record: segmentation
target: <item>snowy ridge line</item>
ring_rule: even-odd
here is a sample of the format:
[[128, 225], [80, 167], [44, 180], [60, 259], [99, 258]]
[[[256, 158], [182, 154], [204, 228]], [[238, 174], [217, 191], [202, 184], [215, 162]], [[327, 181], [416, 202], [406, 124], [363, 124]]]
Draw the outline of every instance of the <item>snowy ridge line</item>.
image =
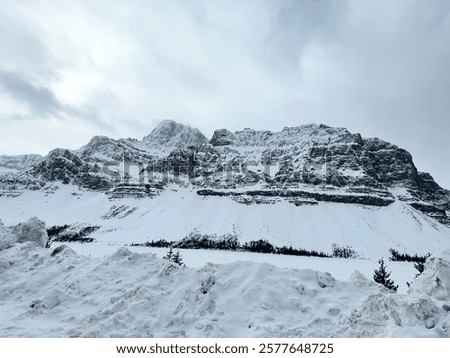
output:
[[[365, 139], [358, 133], [354, 134], [345, 129], [312, 124], [284, 129], [280, 132], [260, 131], [246, 129], [232, 133], [224, 129], [216, 130], [209, 141], [198, 129], [168, 120], [162, 122], [147, 136], [141, 141], [129, 138], [116, 140], [105, 137], [95, 137], [86, 145], [77, 150], [55, 149], [43, 158], [37, 156], [0, 158], [0, 197], [17, 197], [31, 190], [42, 191], [57, 182], [96, 192], [104, 193], [119, 187], [113, 195], [117, 199], [155, 197], [173, 186], [216, 191], [232, 189], [238, 191], [265, 189], [281, 190], [287, 188], [294, 190], [320, 193], [312, 195], [311, 201], [325, 201], [383, 206], [389, 205], [393, 200], [393, 192], [400, 188], [404, 189], [403, 195], [394, 197], [400, 201], [423, 203], [427, 206], [416, 206], [415, 209], [450, 227], [450, 192], [440, 187], [429, 174], [418, 171], [409, 152], [395, 145], [376, 138]], [[132, 183], [140, 183], [141, 188], [120, 187]], [[2, 163], [14, 163], [14, 169], [7, 169]], [[247, 204], [267, 204], [259, 199]], [[300, 206], [308, 203], [293, 203]]]
[[44, 249], [32, 242], [17, 243], [0, 252], [0, 281], [2, 285], [0, 303], [4, 308], [0, 325], [0, 336], [5, 337], [284, 337], [449, 337], [450, 317], [450, 251], [444, 252], [428, 260], [424, 272], [412, 285], [407, 295], [397, 294], [375, 283], [356, 271], [351, 276], [349, 281], [336, 280], [330, 273], [303, 269], [284, 269], [265, 263], [241, 262], [220, 265], [208, 264], [196, 270], [159, 259], [154, 254], [138, 254], [122, 248], [110, 256], [98, 258], [80, 256], [64, 245], [52, 250]]
[[[117, 199], [155, 197], [174, 186], [215, 191], [232, 189], [238, 191], [265, 189], [303, 191], [299, 196], [310, 195], [310, 202], [293, 202], [297, 206], [309, 204], [314, 205], [314, 201], [325, 201], [388, 207], [393, 201], [394, 191], [403, 187], [403, 195], [394, 197], [401, 201], [426, 204], [416, 205], [415, 209], [450, 227], [450, 192], [440, 187], [429, 174], [418, 171], [414, 164], [411, 154], [395, 145], [376, 138], [364, 139], [359, 133], [353, 134], [345, 129], [312, 124], [284, 129], [280, 132], [260, 131], [249, 129], [232, 133], [224, 129], [216, 130], [209, 141], [198, 129], [168, 120], [162, 122], [147, 136], [141, 141], [129, 138], [116, 140], [105, 137], [95, 137], [86, 145], [77, 150], [54, 149], [46, 157], [4, 157], [2, 161], [14, 163], [14, 169], [4, 168], [0, 157], [0, 197], [17, 197], [31, 190], [44, 191], [54, 183], [60, 182], [64, 185], [75, 185], [82, 189], [104, 193], [113, 190], [112, 196]], [[265, 200], [255, 200], [246, 204], [267, 204]], [[132, 188], [126, 185], [139, 182], [140, 187]], [[319, 194], [304, 194], [316, 191]]]

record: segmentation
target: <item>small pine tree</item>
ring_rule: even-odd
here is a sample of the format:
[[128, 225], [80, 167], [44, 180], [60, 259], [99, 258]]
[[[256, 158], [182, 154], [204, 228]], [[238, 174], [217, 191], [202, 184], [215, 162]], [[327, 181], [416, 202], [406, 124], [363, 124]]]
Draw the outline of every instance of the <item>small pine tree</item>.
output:
[[172, 246], [171, 248], [170, 246], [169, 249], [166, 255], [162, 258], [165, 259], [170, 262], [174, 261], [173, 260], [174, 255], [173, 250]]
[[398, 288], [398, 285], [395, 285], [393, 280], [389, 279], [391, 272], [386, 272], [386, 266], [384, 263], [383, 257], [378, 261], [380, 266], [378, 270], [374, 270], [374, 274], [373, 277], [374, 281], [383, 285], [387, 288], [396, 292]]
[[183, 261], [180, 254], [179, 250], [177, 250], [177, 252], [173, 255], [172, 262], [173, 262], [181, 266], [182, 264], [183, 266]]

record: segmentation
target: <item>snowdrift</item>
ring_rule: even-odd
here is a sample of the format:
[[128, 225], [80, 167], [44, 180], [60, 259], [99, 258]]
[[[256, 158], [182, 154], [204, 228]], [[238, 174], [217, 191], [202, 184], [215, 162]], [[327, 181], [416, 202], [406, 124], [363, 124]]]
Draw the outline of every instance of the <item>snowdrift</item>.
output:
[[[413, 284], [409, 293], [405, 295], [396, 294], [373, 282], [355, 271], [348, 281], [337, 280], [329, 273], [303, 269], [284, 269], [264, 263], [242, 262], [220, 265], [208, 264], [199, 269], [179, 266], [160, 259], [154, 255], [134, 253], [123, 247], [112, 255], [101, 258], [81, 256], [67, 246], [46, 249], [33, 240], [21, 243], [17, 242], [0, 251], [0, 337], [7, 337], [423, 337], [450, 337], [449, 251], [436, 255], [427, 263], [425, 271]], [[0, 225], [0, 240], [11, 234]]]
[[431, 296], [437, 300], [446, 302], [450, 300], [450, 250], [444, 250], [438, 255], [428, 258], [425, 264], [425, 269], [422, 275], [419, 276], [411, 286], [411, 291], [422, 293]]
[[36, 217], [32, 217], [27, 221], [23, 223], [20, 223], [12, 227], [11, 230], [7, 230], [0, 219], [0, 251], [10, 247], [17, 242], [21, 243], [26, 242], [33, 242], [41, 247], [45, 247], [47, 243], [48, 239], [47, 231], [44, 222]]

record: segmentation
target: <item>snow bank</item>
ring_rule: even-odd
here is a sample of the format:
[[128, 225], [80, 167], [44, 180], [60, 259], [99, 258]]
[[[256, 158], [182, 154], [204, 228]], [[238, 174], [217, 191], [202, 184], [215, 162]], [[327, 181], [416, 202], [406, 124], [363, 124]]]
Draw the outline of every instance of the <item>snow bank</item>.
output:
[[0, 251], [11, 248], [15, 243], [33, 242], [41, 247], [45, 247], [48, 240], [48, 236], [44, 222], [36, 217], [32, 217], [27, 221], [14, 226], [10, 229], [6, 228], [0, 219]]
[[450, 301], [450, 250], [445, 250], [431, 257], [426, 260], [424, 272], [417, 278], [411, 286], [411, 291], [415, 293], [422, 293], [431, 296], [440, 301]]
[[0, 221], [0, 237], [3, 237], [7, 232], [6, 228], [5, 228], [3, 223], [1, 219]]
[[15, 237], [15, 241], [21, 243], [30, 241], [35, 243], [44, 248], [48, 240], [48, 237], [45, 225], [43, 221], [36, 217], [32, 217], [27, 221], [23, 223], [13, 226], [11, 230], [11, 234]]
[[[0, 252], [0, 305], [2, 309], [0, 324], [0, 337], [315, 337], [378, 337], [382, 336], [449, 337], [450, 324], [447, 311], [437, 304], [435, 298], [422, 291], [400, 296], [373, 283], [356, 271], [348, 282], [337, 280], [329, 273], [303, 269], [285, 269], [265, 263], [241, 262], [219, 265], [207, 264], [199, 269], [183, 267], [162, 260], [151, 254], [138, 254], [122, 248], [112, 255], [102, 258], [80, 256], [64, 245], [53, 250], [42, 249], [31, 243], [18, 243], [9, 249]], [[446, 257], [441, 255], [442, 267], [450, 262]]]
[[0, 219], [0, 251], [7, 249], [11, 247], [15, 241], [13, 237], [11, 235], [9, 231], [4, 225], [2, 221]]

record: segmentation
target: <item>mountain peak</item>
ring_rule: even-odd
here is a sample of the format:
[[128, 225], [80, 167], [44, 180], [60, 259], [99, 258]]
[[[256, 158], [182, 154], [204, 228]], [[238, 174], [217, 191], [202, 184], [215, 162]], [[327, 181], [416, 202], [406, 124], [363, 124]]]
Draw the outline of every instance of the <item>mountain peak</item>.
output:
[[201, 145], [207, 143], [208, 139], [196, 128], [179, 123], [173, 120], [166, 119], [160, 122], [148, 136], [146, 136], [142, 139], [142, 143], [152, 148], [156, 148], [160, 147], [169, 148], [185, 147], [194, 145], [195, 146]]
[[[89, 189], [101, 191], [112, 189], [118, 182], [134, 179], [144, 185], [146, 174], [133, 177], [130, 173], [116, 175], [120, 170], [119, 164], [126, 156], [132, 164], [153, 163], [153, 172], [148, 174], [148, 182], [155, 186], [155, 190], [162, 190], [168, 184], [179, 184], [181, 179], [199, 188], [198, 195], [220, 195], [233, 196], [238, 203], [248, 200], [241, 197], [242, 190], [255, 185], [255, 190], [248, 191], [255, 202], [269, 202], [271, 197], [289, 198], [296, 205], [304, 205], [301, 200], [314, 203], [325, 201], [371, 205], [389, 205], [398, 198], [409, 203], [413, 209], [418, 210], [446, 225], [450, 225], [449, 198], [450, 192], [440, 187], [430, 175], [418, 172], [410, 153], [403, 149], [377, 138], [362, 138], [359, 133], [351, 133], [347, 129], [311, 124], [285, 128], [277, 132], [247, 128], [233, 133], [224, 128], [216, 130], [210, 141], [197, 129], [171, 120], [164, 120], [155, 127], [153, 131], [140, 142], [127, 139], [116, 140], [105, 137], [95, 137], [85, 146], [76, 151], [57, 149], [52, 151], [44, 158], [32, 158], [30, 163], [22, 158], [0, 158], [0, 195], [17, 195], [17, 188], [37, 190], [46, 187], [47, 181], [60, 181], [64, 184], [73, 183]], [[107, 163], [115, 163], [117, 171], [113, 172], [108, 169]], [[226, 193], [216, 190], [231, 190]], [[248, 165], [251, 169], [244, 169]]]
[[210, 142], [213, 146], [248, 146], [252, 147], [279, 146], [284, 146], [311, 143], [315, 142], [324, 144], [347, 142], [345, 143], [354, 142], [362, 144], [362, 139], [360, 134], [353, 134], [344, 128], [332, 127], [322, 124], [316, 124], [312, 123], [299, 126], [289, 127], [284, 127], [280, 132], [274, 132], [267, 130], [256, 130], [248, 128], [232, 133], [225, 129], [220, 129], [215, 131]]

